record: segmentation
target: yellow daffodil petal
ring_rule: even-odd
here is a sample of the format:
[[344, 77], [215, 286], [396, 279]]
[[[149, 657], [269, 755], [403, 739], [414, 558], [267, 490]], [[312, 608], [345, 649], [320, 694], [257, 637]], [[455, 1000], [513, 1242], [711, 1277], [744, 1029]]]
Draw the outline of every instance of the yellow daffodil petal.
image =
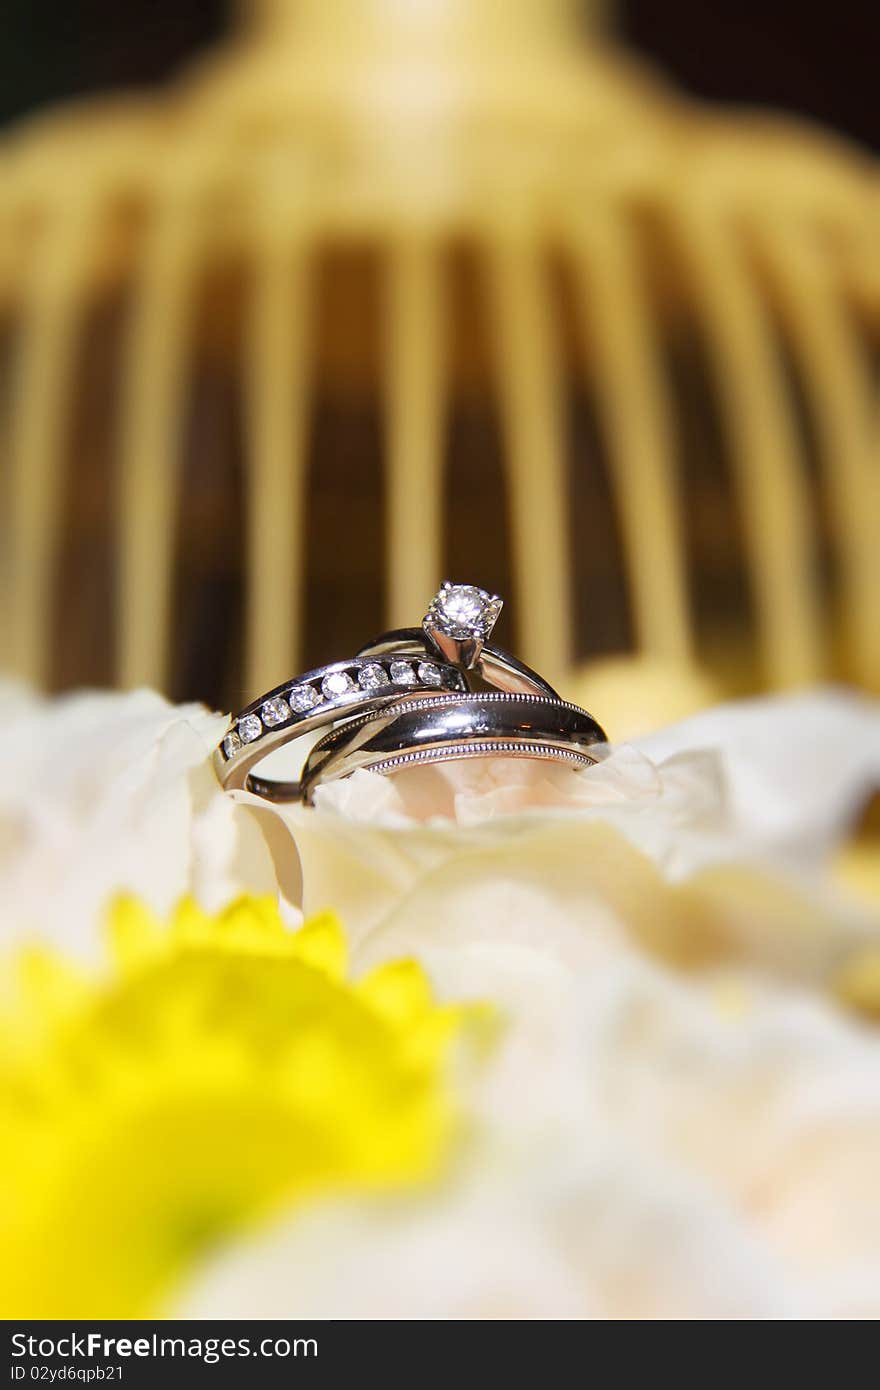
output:
[[163, 933], [160, 921], [147, 907], [136, 898], [125, 896], [116, 900], [110, 915], [108, 931], [112, 953], [119, 966], [123, 969], [133, 968], [147, 960], [163, 947]]
[[358, 984], [358, 992], [379, 1012], [390, 1021], [404, 1024], [418, 1019], [430, 1009], [432, 1002], [429, 984], [420, 966], [413, 960], [402, 960], [377, 967], [366, 975]]
[[190, 903], [182, 904], [156, 950], [149, 951], [149, 915], [128, 900], [114, 908], [113, 939], [124, 963], [68, 998], [68, 1009], [31, 1003], [42, 1018], [17, 1053], [5, 1053], [0, 1077], [0, 1317], [138, 1317], [160, 1312], [180, 1280], [220, 1245], [273, 1214], [320, 1193], [422, 1182], [439, 1172], [455, 1130], [457, 1113], [447, 1071], [450, 1047], [461, 1035], [467, 1011], [436, 1006], [418, 965], [387, 971], [382, 987], [352, 986], [343, 977], [345, 945], [340, 925], [329, 913], [292, 932], [269, 900], [243, 899], [215, 918]]
[[293, 949], [300, 960], [336, 980], [343, 980], [347, 966], [347, 953], [345, 937], [337, 918], [333, 914], [326, 912], [309, 919], [292, 937]]

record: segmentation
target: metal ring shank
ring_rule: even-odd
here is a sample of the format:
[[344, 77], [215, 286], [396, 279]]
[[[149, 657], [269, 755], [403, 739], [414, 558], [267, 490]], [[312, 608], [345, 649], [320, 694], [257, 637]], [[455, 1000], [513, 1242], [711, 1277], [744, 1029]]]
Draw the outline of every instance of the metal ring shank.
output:
[[[432, 660], [385, 660], [358, 658], [315, 669], [270, 691], [240, 711], [214, 754], [214, 768], [222, 787], [229, 790], [245, 788], [271, 801], [288, 801], [300, 798], [300, 783], [254, 776], [251, 769], [275, 750], [325, 726], [377, 712], [389, 704], [400, 705], [407, 700], [442, 690], [455, 693], [467, 691], [466, 679], [455, 667]], [[384, 674], [381, 682], [364, 687], [363, 680], [379, 681], [379, 670]]]
[[[474, 669], [488, 685], [507, 692], [544, 695], [559, 700], [557, 691], [534, 670], [501, 648], [484, 645]], [[358, 656], [411, 655], [437, 660], [436, 651], [423, 630], [419, 628], [407, 628], [390, 631], [378, 637], [359, 650]]]
[[360, 768], [388, 774], [409, 766], [456, 760], [476, 756], [516, 756], [567, 762], [581, 767], [596, 762], [595, 746], [607, 741], [603, 730], [588, 713], [577, 706], [541, 695], [493, 692], [434, 696], [391, 705], [379, 712], [350, 722], [322, 738], [310, 751], [302, 771], [301, 792], [304, 801], [311, 802], [317, 785], [347, 777]]

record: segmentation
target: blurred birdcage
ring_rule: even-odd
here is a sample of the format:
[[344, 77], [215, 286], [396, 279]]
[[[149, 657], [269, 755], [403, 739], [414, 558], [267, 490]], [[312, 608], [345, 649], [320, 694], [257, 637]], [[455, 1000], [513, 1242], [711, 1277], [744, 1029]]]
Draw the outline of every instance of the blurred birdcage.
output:
[[728, 690], [787, 687], [839, 675], [880, 690], [880, 498], [873, 371], [880, 323], [880, 198], [876, 165], [832, 136], [757, 114], [717, 114], [685, 100], [618, 50], [571, 0], [262, 0], [226, 47], [156, 95], [84, 104], [29, 122], [5, 140], [0, 187], [0, 278], [7, 630], [11, 670], [39, 684], [142, 683], [235, 706], [299, 668], [338, 657], [379, 627], [410, 624], [445, 573], [510, 593], [521, 655], [572, 690], [579, 662], [620, 651], [686, 682], [703, 671]]

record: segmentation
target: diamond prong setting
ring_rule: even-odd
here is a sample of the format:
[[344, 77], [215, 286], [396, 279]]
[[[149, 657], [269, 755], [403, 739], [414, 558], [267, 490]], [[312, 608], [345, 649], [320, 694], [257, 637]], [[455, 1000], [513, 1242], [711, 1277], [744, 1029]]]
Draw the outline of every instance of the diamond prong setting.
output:
[[484, 643], [491, 634], [503, 606], [503, 600], [498, 596], [476, 586], [454, 584], [450, 581], [445, 581], [431, 602], [423, 623], [424, 629], [430, 634], [438, 633], [457, 641], [476, 640]]

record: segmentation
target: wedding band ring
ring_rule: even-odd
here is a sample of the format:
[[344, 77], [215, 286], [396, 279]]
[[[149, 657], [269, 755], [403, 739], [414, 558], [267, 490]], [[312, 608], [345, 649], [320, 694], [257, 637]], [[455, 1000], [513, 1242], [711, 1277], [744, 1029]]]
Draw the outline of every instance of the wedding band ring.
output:
[[495, 692], [439, 695], [392, 703], [378, 712], [348, 721], [319, 740], [311, 749], [303, 767], [300, 786], [302, 799], [311, 804], [317, 786], [347, 777], [361, 768], [386, 775], [410, 767], [484, 756], [512, 756], [561, 762], [582, 767], [596, 763], [596, 746], [606, 742], [604, 731], [587, 712], [572, 704], [542, 695]]

